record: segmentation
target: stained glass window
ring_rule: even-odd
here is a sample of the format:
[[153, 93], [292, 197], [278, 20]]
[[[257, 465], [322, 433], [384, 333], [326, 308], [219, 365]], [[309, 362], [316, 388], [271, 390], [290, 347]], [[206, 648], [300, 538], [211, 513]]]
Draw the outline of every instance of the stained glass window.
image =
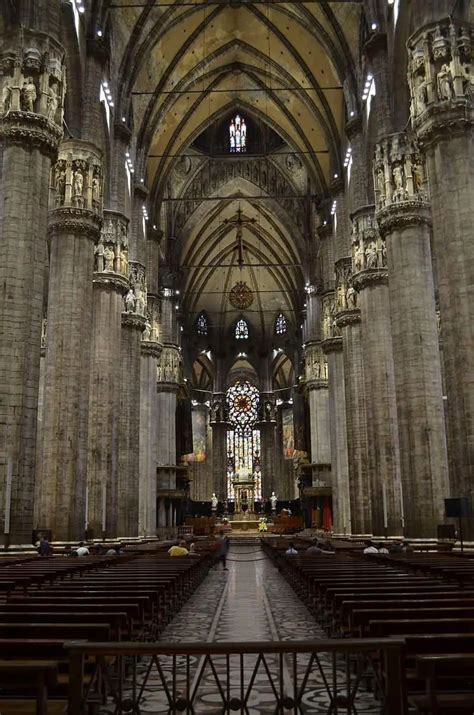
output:
[[248, 382], [237, 382], [227, 392], [228, 417], [232, 427], [227, 433], [227, 473], [228, 499], [234, 499], [233, 478], [236, 471], [244, 469], [254, 476], [255, 486], [255, 495], [256, 499], [261, 499], [260, 430], [254, 428], [257, 420], [260, 397], [258, 389]]
[[275, 333], [278, 335], [282, 335], [286, 333], [287, 331], [287, 321], [285, 317], [281, 312], [277, 317], [276, 319], [275, 326]]
[[237, 321], [235, 328], [235, 338], [239, 340], [248, 339], [249, 337], [249, 331], [248, 324], [243, 318]]
[[233, 117], [229, 126], [229, 150], [233, 153], [241, 153], [246, 152], [246, 137], [247, 129], [245, 119], [238, 114]]
[[202, 312], [198, 317], [196, 326], [197, 332], [200, 335], [207, 335], [208, 333], [208, 324], [206, 315]]

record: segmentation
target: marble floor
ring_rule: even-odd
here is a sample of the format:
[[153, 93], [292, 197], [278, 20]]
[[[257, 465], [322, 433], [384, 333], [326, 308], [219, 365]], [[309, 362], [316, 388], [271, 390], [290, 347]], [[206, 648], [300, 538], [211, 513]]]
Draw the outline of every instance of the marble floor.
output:
[[[384, 708], [370, 692], [364, 691], [355, 673], [355, 662], [322, 653], [315, 661], [310, 655], [299, 654], [295, 660], [292, 655], [269, 654], [264, 657], [247, 653], [241, 661], [239, 656], [213, 655], [211, 659], [197, 656], [162, 657], [139, 664], [137, 675], [139, 708], [136, 712], [151, 714], [182, 712], [210, 715], [232, 711], [252, 715], [272, 713], [370, 713], [384, 713]], [[232, 544], [225, 572], [221, 565], [212, 569], [202, 584], [160, 636], [160, 642], [181, 642], [216, 643], [228, 641], [239, 642], [297, 641], [326, 639], [325, 633], [261, 549], [258, 542]], [[286, 708], [276, 709], [277, 696], [297, 694], [299, 688], [305, 692], [298, 707], [289, 700]], [[169, 702], [171, 690], [183, 696], [182, 710], [170, 708]], [[192, 692], [192, 708], [184, 703], [185, 693]], [[357, 696], [350, 704], [346, 695], [353, 690], [357, 690]], [[223, 700], [232, 701], [234, 706], [224, 709]], [[366, 664], [359, 663], [359, 673], [366, 672]], [[105, 708], [103, 712], [119, 712], [115, 709]]]

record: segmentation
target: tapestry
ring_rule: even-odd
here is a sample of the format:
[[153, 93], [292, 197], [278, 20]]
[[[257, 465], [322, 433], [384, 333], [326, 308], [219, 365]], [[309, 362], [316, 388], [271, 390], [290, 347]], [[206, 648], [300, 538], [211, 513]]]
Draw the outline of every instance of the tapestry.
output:
[[293, 412], [292, 408], [284, 408], [281, 413], [282, 419], [282, 433], [283, 453], [284, 459], [292, 459], [294, 455], [294, 433]]

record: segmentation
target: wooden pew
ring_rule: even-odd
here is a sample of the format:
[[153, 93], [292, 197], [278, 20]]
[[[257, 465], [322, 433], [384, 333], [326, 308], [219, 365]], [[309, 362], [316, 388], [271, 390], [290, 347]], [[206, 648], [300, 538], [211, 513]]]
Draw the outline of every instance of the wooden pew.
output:
[[[40, 661], [36, 660], [0, 660], [0, 687], [1, 691], [18, 690], [19, 686], [22, 690], [29, 689], [35, 691], [36, 707], [36, 715], [47, 715], [48, 709], [48, 689], [50, 690], [57, 685], [58, 665], [56, 661], [44, 660]], [[2, 710], [7, 714], [7, 710], [2, 707]]]

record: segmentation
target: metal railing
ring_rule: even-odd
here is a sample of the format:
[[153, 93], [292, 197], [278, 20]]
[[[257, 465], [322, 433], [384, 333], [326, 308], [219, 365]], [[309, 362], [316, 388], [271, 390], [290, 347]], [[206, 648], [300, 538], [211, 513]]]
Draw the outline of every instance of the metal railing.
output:
[[343, 639], [291, 642], [149, 643], [138, 642], [96, 643], [72, 641], [65, 644], [70, 657], [69, 680], [69, 715], [106, 712], [117, 714], [166, 712], [170, 714], [227, 713], [271, 712], [277, 714], [324, 713], [328, 715], [351, 715], [359, 712], [389, 715], [405, 715], [406, 704], [402, 659], [403, 639]]

